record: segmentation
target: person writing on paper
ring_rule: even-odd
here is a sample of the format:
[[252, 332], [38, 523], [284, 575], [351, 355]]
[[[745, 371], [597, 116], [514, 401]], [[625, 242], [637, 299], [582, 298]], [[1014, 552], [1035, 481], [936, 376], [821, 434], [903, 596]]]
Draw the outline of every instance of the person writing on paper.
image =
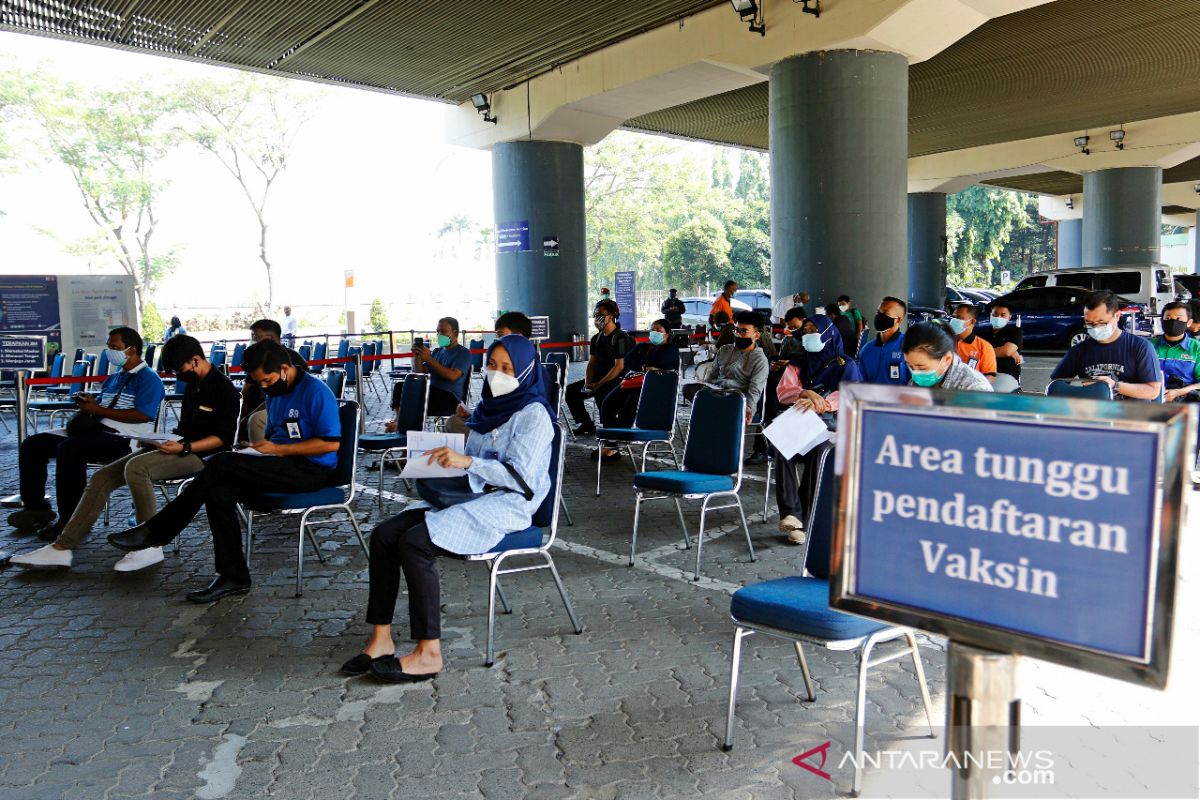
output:
[[187, 601], [207, 604], [229, 595], [248, 593], [251, 581], [243, 550], [237, 503], [244, 497], [268, 492], [309, 493], [323, 488], [336, 464], [341, 432], [338, 401], [324, 382], [293, 365], [288, 350], [273, 341], [261, 341], [246, 349], [243, 364], [248, 379], [257, 383], [267, 396], [266, 440], [251, 445], [256, 455], [239, 452], [216, 453], [207, 460], [205, 469], [152, 519], [131, 529], [108, 537], [110, 544], [127, 551], [164, 546], [181, 533], [203, 506], [206, 510], [213, 541], [217, 575], [206, 588], [186, 594]]
[[925, 322], [910, 326], [904, 338], [903, 353], [910, 372], [912, 385], [937, 389], [993, 392], [992, 384], [983, 374], [960, 358], [955, 341], [943, 327], [935, 323]]
[[[26, 438], [19, 448], [18, 467], [23, 510], [12, 513], [7, 520], [16, 529], [30, 533], [36, 532], [43, 540], [52, 541], [58, 537], [78, 505], [87, 483], [87, 464], [106, 463], [130, 454], [131, 440], [118, 434], [151, 433], [165, 392], [161, 379], [142, 359], [143, 340], [136, 330], [119, 326], [110, 331], [107, 342], [107, 359], [119, 369], [105, 380], [97, 397], [82, 392], [75, 396], [78, 411], [63, 431], [37, 433]], [[58, 518], [44, 498], [50, 460], [56, 460], [55, 478]]]
[[[189, 335], [178, 335], [168, 340], [162, 350], [162, 367], [173, 372], [185, 387], [178, 425], [173, 432], [180, 440], [160, 442], [115, 460], [92, 475], [73, 514], [51, 544], [30, 553], [13, 557], [12, 563], [28, 569], [65, 569], [71, 566], [74, 551], [88, 534], [103, 511], [110, 495], [121, 486], [129, 486], [138, 523], [147, 522], [157, 511], [154, 482], [185, 477], [200, 472], [205, 466], [200, 456], [227, 449], [232, 445], [238, 418], [239, 396], [230, 379], [206, 360], [201, 344]], [[113, 568], [119, 572], [136, 571], [164, 561], [162, 547], [152, 547], [127, 553]]]
[[[839, 384], [862, 382], [862, 376], [855, 361], [846, 357], [840, 332], [829, 317], [824, 315], [807, 319], [797, 332], [802, 343], [803, 353], [792, 357], [776, 392], [781, 404], [792, 403], [797, 410], [824, 413], [836, 412]], [[797, 477], [798, 467], [805, 465], [804, 456], [798, 455], [788, 461], [776, 448], [774, 453], [779, 467], [776, 471], [776, 497], [780, 516], [779, 529], [792, 544], [803, 544], [806, 537], [803, 521], [802, 488]], [[810, 478], [814, 471], [806, 468], [802, 471]]]
[[[466, 470], [465, 477], [416, 482], [424, 499], [376, 527], [370, 536], [369, 593], [366, 621], [374, 627], [364, 650], [341, 665], [342, 674], [354, 675], [371, 674], [382, 681], [399, 682], [428, 680], [442, 671], [440, 585], [436, 559], [488, 552], [510, 532], [525, 530], [550, 488], [549, 468], [556, 413], [546, 400], [543, 375], [534, 346], [525, 338], [509, 334], [491, 345], [486, 356], [486, 379], [481, 398], [467, 423], [473, 432], [466, 440], [465, 454], [442, 447], [429, 452], [428, 463]], [[410, 638], [418, 640], [414, 651], [397, 656], [391, 628], [402, 572], [407, 586]]]

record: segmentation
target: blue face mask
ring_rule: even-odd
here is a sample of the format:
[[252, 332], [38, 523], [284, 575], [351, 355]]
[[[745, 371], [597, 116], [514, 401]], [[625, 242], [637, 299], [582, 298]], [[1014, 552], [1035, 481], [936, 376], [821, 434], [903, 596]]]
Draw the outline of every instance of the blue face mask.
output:
[[951, 317], [948, 322], [950, 329], [956, 336], [962, 334], [966, 327], [966, 322], [963, 320], [955, 317]]
[[666, 342], [667, 336], [666, 334], [659, 331], [652, 330], [649, 334], [649, 340], [652, 345], [660, 345]]

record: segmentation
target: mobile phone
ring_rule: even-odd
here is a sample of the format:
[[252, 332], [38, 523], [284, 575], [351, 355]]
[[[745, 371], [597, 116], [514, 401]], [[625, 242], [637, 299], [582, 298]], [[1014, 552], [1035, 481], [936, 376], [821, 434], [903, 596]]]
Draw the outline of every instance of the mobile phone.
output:
[[84, 401], [90, 399], [90, 395], [86, 392], [80, 391], [79, 392], [75, 392], [72, 396], [73, 399], [77, 401]]
[[422, 348], [425, 346], [425, 342], [423, 338], [418, 336], [413, 338], [413, 344], [414, 348]]

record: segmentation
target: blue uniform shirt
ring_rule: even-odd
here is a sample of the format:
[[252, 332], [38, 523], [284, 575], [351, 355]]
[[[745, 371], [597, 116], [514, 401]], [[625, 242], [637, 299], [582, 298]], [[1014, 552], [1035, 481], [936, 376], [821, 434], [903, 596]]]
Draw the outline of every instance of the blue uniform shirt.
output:
[[899, 333], [890, 341], [883, 343], [878, 335], [868, 341], [860, 350], [858, 360], [865, 382], [875, 384], [907, 385], [910, 379], [910, 373], [902, 354], [903, 333]]
[[465, 385], [470, 364], [470, 349], [460, 344], [453, 347], [444, 347], [435, 349], [432, 353], [433, 360], [445, 367], [460, 370], [462, 373], [457, 380], [451, 381], [441, 378], [435, 374], [431, 374], [431, 387], [441, 389], [461, 399], [465, 397]]
[[[301, 377], [291, 391], [281, 396], [268, 396], [266, 438], [275, 444], [291, 444], [315, 438], [330, 439], [341, 439], [341, 429], [338, 402], [326, 384], [309, 373], [301, 373]], [[337, 451], [306, 457], [328, 469], [337, 465]]]

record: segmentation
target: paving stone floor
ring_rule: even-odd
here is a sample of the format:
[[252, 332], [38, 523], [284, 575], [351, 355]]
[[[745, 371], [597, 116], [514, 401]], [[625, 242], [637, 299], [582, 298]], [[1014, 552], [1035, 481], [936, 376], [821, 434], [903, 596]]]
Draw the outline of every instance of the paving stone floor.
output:
[[[575, 636], [547, 574], [514, 575], [504, 582], [515, 613], [499, 616], [497, 664], [483, 667], [487, 606], [487, 574], [481, 565], [442, 561], [446, 670], [433, 682], [400, 687], [338, 676], [336, 669], [365, 642], [366, 563], [347, 522], [332, 522], [319, 536], [325, 564], [307, 552], [305, 595], [293, 597], [296, 533], [292, 520], [256, 525], [253, 592], [208, 606], [189, 605], [182, 595], [211, 578], [211, 553], [203, 517], [183, 535], [181, 553], [142, 573], [116, 574], [110, 568], [120, 555], [102, 540], [131, 513], [127, 493], [114, 495], [111, 526], [94, 531], [67, 573], [26, 573], [10, 567], [0, 572], [0, 796], [7, 800], [59, 798], [447, 798], [810, 798], [845, 794], [847, 770], [826, 783], [790, 762], [799, 753], [831, 737], [846, 746], [853, 714], [856, 662], [853, 654], [808, 651], [818, 697], [810, 704], [790, 645], [751, 638], [743, 662], [734, 751], [721, 751], [731, 647], [728, 592], [746, 583], [796, 573], [798, 551], [775, 531], [776, 517], [762, 523], [762, 469], [751, 470], [744, 498], [759, 561], [750, 564], [735, 512], [717, 512], [705, 552], [703, 581], [690, 581], [690, 551], [681, 551], [676, 517], [668, 503], [645, 507], [637, 568], [626, 567], [632, 512], [629, 463], [606, 465], [603, 497], [593, 496], [594, 468], [583, 442], [569, 447], [565, 492], [575, 525], [562, 525], [554, 557], [586, 631]], [[879, 743], [922, 736], [925, 724], [910, 660], [873, 669], [868, 688], [867, 740]], [[1030, 692], [1032, 714], [1045, 707], [1126, 708], [1132, 690], [1139, 709], [1164, 697], [1102, 679], [1081, 697], [1074, 674], [1042, 664]], [[363, 471], [355, 508], [365, 529], [401, 509], [403, 485], [391, 477], [382, 504], [373, 489], [376, 475]], [[922, 636], [921, 647], [939, 725], [944, 713], [944, 644]], [[0, 444], [0, 489], [16, 491], [16, 444], [6, 436]], [[0, 548], [23, 551], [41, 543], [16, 540], [0, 531]], [[397, 622], [406, 622], [402, 597]]]

